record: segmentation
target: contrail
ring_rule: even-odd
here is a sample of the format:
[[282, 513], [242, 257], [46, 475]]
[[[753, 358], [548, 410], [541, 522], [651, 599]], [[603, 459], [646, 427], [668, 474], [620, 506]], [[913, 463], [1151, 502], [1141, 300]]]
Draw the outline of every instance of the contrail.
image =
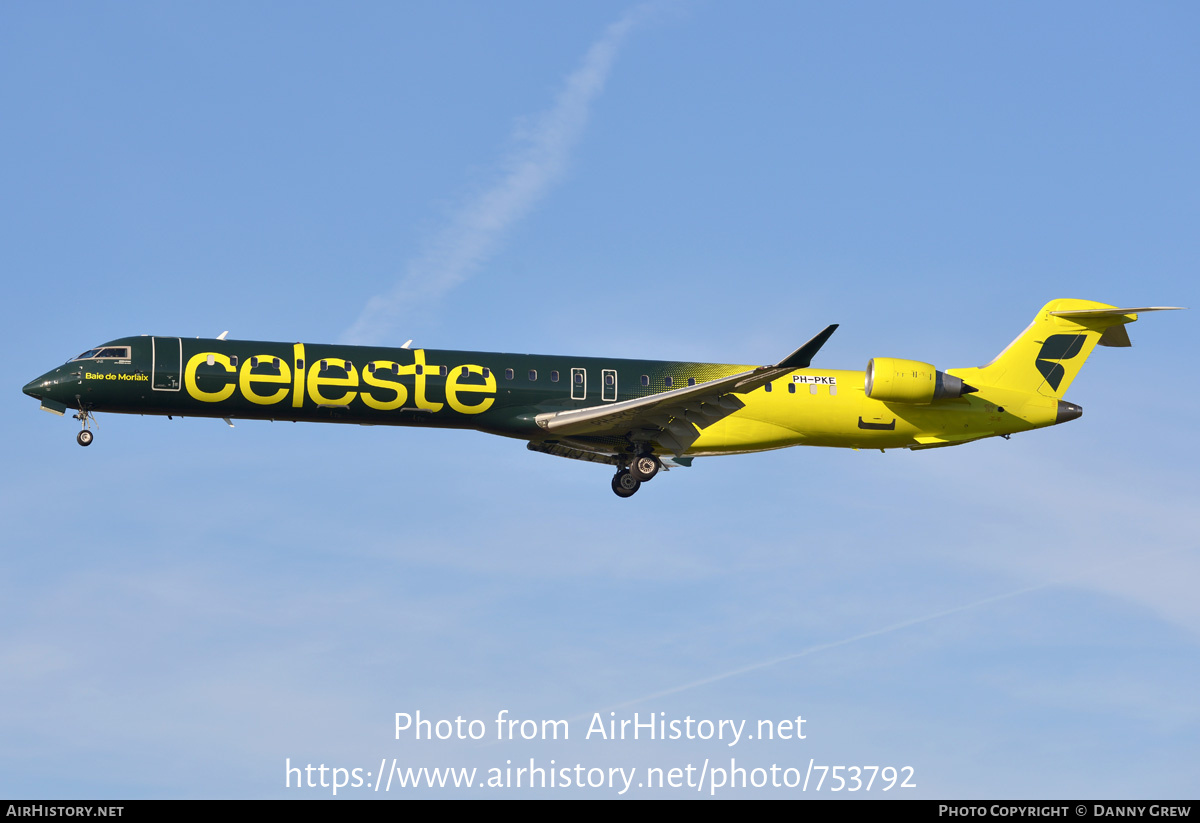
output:
[[624, 39], [649, 8], [645, 5], [634, 8], [613, 24], [592, 44], [579, 66], [568, 77], [553, 106], [537, 118], [530, 129], [521, 129], [516, 137], [518, 144], [504, 164], [505, 171], [499, 181], [452, 215], [447, 226], [439, 232], [418, 257], [410, 261], [402, 278], [389, 292], [371, 298], [354, 324], [342, 335], [342, 343], [373, 344], [384, 339], [411, 306], [437, 298], [470, 276], [495, 250], [511, 227], [528, 213], [562, 175], [571, 150], [584, 130], [591, 104], [602, 89]]
[[1057, 583], [1043, 583], [983, 599], [978, 601], [910, 619], [881, 628], [839, 640], [811, 646], [796, 652], [715, 675], [607, 707], [605, 710], [615, 710], [671, 695], [747, 673], [882, 635], [1003, 600], [1009, 599], [1057, 585]]
[[[1084, 574], [1079, 574], [1068, 578], [1040, 583], [906, 620], [839, 640], [810, 646], [799, 651], [745, 666], [629, 700], [607, 707], [604, 711], [616, 710], [671, 695], [843, 646], [1002, 601], [1050, 588], [1078, 583]], [[1172, 552], [1171, 547], [1140, 555], [1136, 559], [1126, 558], [1086, 570], [1085, 574], [1092, 574], [1137, 563], [1144, 564], [1148, 559]], [[571, 719], [575, 720], [593, 716], [589, 713]]]

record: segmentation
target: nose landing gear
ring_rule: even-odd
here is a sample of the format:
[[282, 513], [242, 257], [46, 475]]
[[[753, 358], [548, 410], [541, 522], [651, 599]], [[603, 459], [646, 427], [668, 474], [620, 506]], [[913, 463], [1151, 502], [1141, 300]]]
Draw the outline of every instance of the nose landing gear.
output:
[[89, 428], [89, 421], [95, 422], [94, 416], [86, 409], [81, 408], [79, 412], [72, 417], [81, 421], [82, 429], [78, 434], [76, 439], [79, 445], [85, 447], [90, 445], [94, 438], [94, 434]]

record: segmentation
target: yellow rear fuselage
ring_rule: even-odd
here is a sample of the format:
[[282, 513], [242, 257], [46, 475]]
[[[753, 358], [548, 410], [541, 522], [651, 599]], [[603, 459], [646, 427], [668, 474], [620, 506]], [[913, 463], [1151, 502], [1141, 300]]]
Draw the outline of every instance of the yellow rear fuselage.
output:
[[983, 387], [978, 392], [953, 399], [937, 400], [925, 405], [883, 402], [866, 397], [864, 371], [804, 369], [742, 397], [746, 407], [704, 429], [688, 453], [697, 456], [750, 452], [799, 445], [862, 448], [934, 447], [962, 443], [985, 437], [1010, 434], [1055, 424], [1058, 400], [1038, 394]]

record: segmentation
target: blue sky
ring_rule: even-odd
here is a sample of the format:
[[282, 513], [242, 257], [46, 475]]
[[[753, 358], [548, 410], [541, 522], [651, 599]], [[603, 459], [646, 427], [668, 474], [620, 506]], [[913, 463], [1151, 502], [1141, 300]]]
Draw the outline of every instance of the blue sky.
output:
[[[951, 449], [883, 454], [804, 449], [700, 461], [618, 501], [605, 468], [528, 453], [520, 443], [472, 433], [101, 416], [94, 446], [79, 449], [73, 422], [40, 412], [19, 386], [100, 341], [138, 333], [320, 342], [363, 336], [399, 346], [771, 363], [832, 321], [842, 324], [817, 363], [859, 369], [873, 356], [915, 357], [943, 368], [986, 363], [1053, 297], [1076, 297], [1123, 305], [1197, 305], [1197, 10], [1188, 4], [663, 4], [23, 4], [0, 11], [1, 199], [5, 338], [3, 561], [0, 594], [0, 794], [12, 797], [256, 797], [329, 795], [284, 788], [284, 761], [376, 770], [383, 758], [414, 766], [574, 765], [670, 768], [704, 762], [913, 766], [916, 797], [1195, 797], [1200, 754], [1198, 561], [1193, 311], [1143, 317], [1131, 330], [1135, 348], [1098, 350], [1068, 394], [1086, 413], [1068, 426]], [[741, 720], [807, 718], [805, 741], [583, 741], [595, 712]], [[502, 708], [515, 718], [572, 719], [571, 742], [433, 742], [394, 737], [395, 712], [492, 721]]]

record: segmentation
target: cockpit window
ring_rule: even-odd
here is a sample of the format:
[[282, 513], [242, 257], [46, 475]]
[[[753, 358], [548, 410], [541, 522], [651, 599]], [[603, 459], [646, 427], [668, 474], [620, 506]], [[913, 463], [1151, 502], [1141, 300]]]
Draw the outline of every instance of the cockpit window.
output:
[[126, 360], [130, 359], [130, 347], [126, 346], [106, 346], [92, 349], [78, 356], [73, 360], [98, 359], [122, 359]]

